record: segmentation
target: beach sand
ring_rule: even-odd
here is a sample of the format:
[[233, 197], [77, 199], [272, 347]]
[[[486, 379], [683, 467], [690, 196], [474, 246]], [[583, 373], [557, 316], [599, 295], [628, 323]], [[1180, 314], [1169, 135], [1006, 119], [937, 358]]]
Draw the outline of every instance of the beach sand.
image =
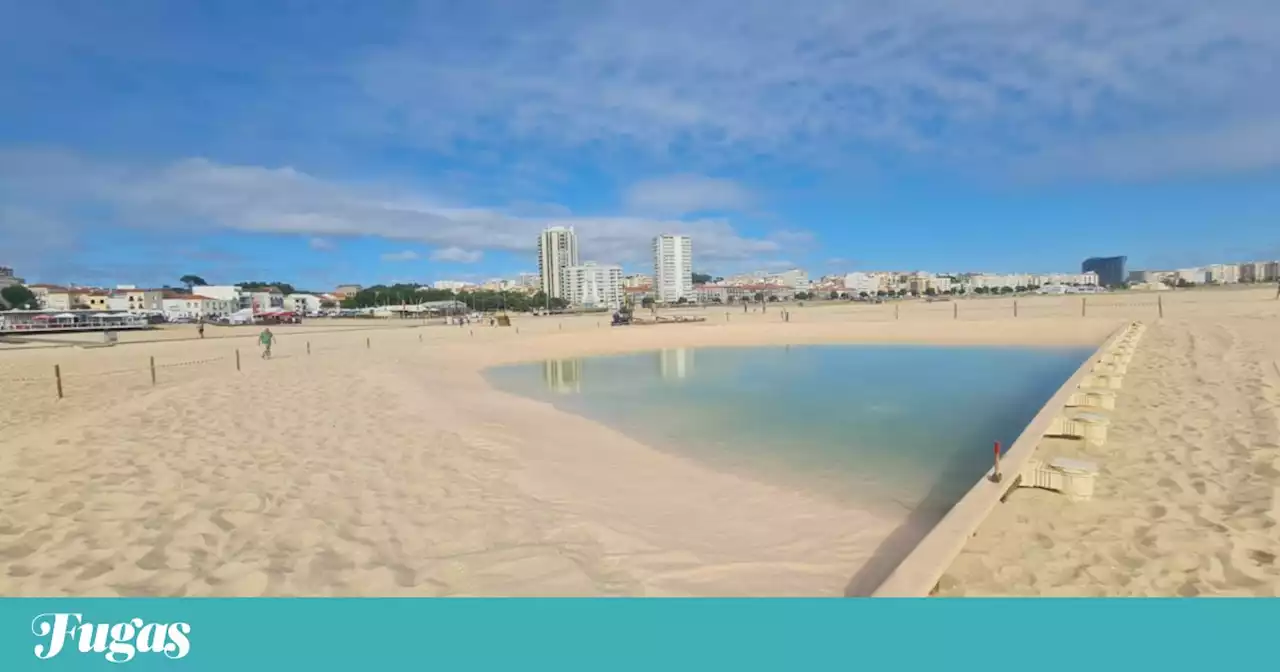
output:
[[1119, 393], [1107, 444], [1088, 450], [1043, 446], [1038, 457], [1077, 456], [1096, 461], [1101, 468], [1093, 500], [1075, 503], [1048, 491], [1018, 489], [982, 525], [940, 583], [939, 595], [1114, 596], [1280, 596], [1280, 385], [1280, 302], [1260, 303], [1253, 316], [1217, 317], [1209, 309], [1191, 319], [1153, 323], [1143, 338]]
[[[789, 323], [774, 305], [766, 313], [703, 309], [704, 323], [610, 329], [607, 316], [517, 317], [513, 328], [438, 326], [361, 331], [281, 328], [276, 359], [261, 361], [248, 339], [171, 340], [89, 349], [58, 347], [0, 352], [0, 595], [652, 595], [839, 595], [897, 524], [845, 504], [731, 475], [649, 448], [605, 426], [488, 387], [479, 371], [499, 363], [670, 347], [837, 342], [987, 343], [1067, 345], [1098, 343], [1124, 319], [1154, 319], [1154, 295], [1091, 296], [1085, 319], [1074, 297], [1021, 299], [1016, 320], [1009, 299], [903, 305], [896, 320], [893, 306], [792, 306]], [[1019, 491], [982, 529], [987, 552], [968, 548], [947, 575], [958, 593], [989, 593], [1006, 567], [986, 557], [1007, 553], [1047, 592], [1065, 553], [1103, 557], [1106, 541], [1092, 551], [1091, 529], [1143, 531], [1160, 553], [1173, 546], [1202, 549], [1205, 567], [1188, 571], [1172, 560], [1153, 564], [1145, 586], [1177, 595], [1189, 571], [1204, 572], [1203, 593], [1229, 591], [1224, 582], [1259, 576], [1232, 589], [1266, 594], [1276, 576], [1242, 561], [1276, 551], [1274, 496], [1280, 481], [1275, 442], [1275, 345], [1280, 306], [1246, 292], [1182, 292], [1164, 299], [1169, 319], [1150, 328], [1126, 379], [1096, 499], [1074, 509], [1045, 492]], [[1057, 590], [1125, 593], [1111, 569]], [[1038, 535], [1056, 544], [1058, 552], [1019, 555]], [[62, 370], [65, 399], [56, 399], [53, 365]], [[1139, 441], [1149, 447], [1132, 468], [1119, 456], [1142, 452]]]

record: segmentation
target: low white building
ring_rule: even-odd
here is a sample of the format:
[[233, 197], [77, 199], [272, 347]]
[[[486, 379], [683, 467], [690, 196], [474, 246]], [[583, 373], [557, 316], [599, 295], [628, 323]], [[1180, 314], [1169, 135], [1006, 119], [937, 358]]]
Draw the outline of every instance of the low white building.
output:
[[162, 297], [162, 311], [167, 318], [183, 317], [195, 319], [211, 319], [224, 315], [228, 315], [238, 310], [238, 301], [220, 299], [199, 295], [191, 295], [171, 293]]
[[800, 291], [807, 289], [809, 282], [808, 273], [801, 269], [792, 269], [785, 271], [771, 274], [766, 276], [764, 280], [766, 284], [774, 284], [789, 287], [795, 290]]
[[245, 291], [240, 300], [240, 309], [249, 308], [256, 314], [261, 313], [279, 312], [285, 310], [284, 303], [284, 296], [278, 289]]
[[606, 308], [617, 311], [623, 303], [622, 293], [622, 270], [620, 266], [612, 265], [599, 265], [589, 261], [581, 265], [566, 267], [565, 272], [567, 294], [566, 299], [570, 304], [587, 308]]
[[295, 293], [289, 295], [284, 298], [284, 309], [293, 312], [303, 314], [312, 314], [320, 312], [325, 301], [323, 297], [312, 294], [300, 293]]
[[248, 307], [244, 299], [245, 293], [238, 286], [222, 285], [206, 285], [193, 288], [193, 292], [197, 292], [202, 296], [231, 302], [235, 305], [237, 310]]
[[880, 289], [880, 278], [874, 274], [858, 272], [845, 274], [844, 281], [845, 292], [859, 297], [863, 292], [870, 296], [875, 296]]
[[442, 280], [438, 280], [432, 283], [432, 288], [438, 290], [449, 290], [455, 292], [455, 293], [466, 288], [472, 284], [464, 281]]

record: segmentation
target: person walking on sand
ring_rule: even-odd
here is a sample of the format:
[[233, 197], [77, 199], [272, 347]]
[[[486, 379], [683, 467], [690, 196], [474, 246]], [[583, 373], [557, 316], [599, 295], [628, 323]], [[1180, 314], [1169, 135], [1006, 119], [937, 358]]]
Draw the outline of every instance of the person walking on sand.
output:
[[198, 330], [199, 338], [203, 339], [205, 332], [205, 325], [202, 319], [198, 324]]
[[267, 359], [271, 359], [271, 349], [275, 339], [274, 335], [269, 328], [265, 328], [259, 335], [259, 342], [263, 349], [262, 358]]

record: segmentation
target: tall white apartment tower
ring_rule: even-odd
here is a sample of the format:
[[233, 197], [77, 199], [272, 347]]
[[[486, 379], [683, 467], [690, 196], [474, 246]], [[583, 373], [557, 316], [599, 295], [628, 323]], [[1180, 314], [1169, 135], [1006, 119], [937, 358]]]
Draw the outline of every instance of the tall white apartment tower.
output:
[[579, 265], [577, 238], [572, 227], [550, 227], [542, 232], [539, 241], [539, 270], [542, 291], [549, 297], [568, 300], [568, 285], [566, 269]]
[[692, 267], [692, 249], [690, 236], [663, 234], [655, 237], [653, 245], [654, 259], [654, 289], [657, 301], [665, 303], [676, 303], [680, 298], [693, 299]]

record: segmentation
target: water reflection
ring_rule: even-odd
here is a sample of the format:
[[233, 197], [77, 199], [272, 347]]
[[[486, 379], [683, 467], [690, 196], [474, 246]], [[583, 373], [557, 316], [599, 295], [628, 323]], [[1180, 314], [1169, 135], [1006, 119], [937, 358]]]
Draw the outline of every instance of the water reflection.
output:
[[[694, 353], [692, 349], [676, 348], [646, 353], [629, 362], [613, 362], [608, 374], [596, 374], [599, 379], [593, 383], [593, 390], [603, 385], [643, 386], [645, 381], [659, 381], [667, 382], [684, 381], [694, 375]], [[584, 358], [572, 359], [546, 360], [542, 363], [544, 384], [547, 389], [559, 394], [582, 394]]]
[[546, 360], [543, 364], [543, 377], [547, 388], [558, 393], [581, 393], [581, 386], [583, 363], [583, 358], [563, 360]]
[[675, 349], [665, 349], [658, 352], [659, 373], [664, 380], [683, 379], [693, 373], [693, 351], [685, 348], [677, 348]]

